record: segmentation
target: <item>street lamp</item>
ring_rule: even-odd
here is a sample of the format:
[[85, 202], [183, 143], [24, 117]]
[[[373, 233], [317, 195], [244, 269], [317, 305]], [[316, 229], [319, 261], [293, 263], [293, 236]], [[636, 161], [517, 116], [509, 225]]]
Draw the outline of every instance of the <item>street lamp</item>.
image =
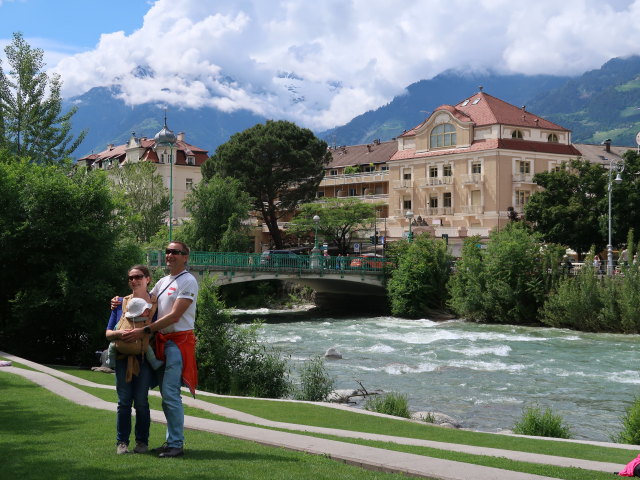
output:
[[600, 157], [604, 160], [609, 160], [608, 187], [608, 234], [607, 257], [607, 275], [612, 275], [613, 261], [612, 232], [612, 225], [611, 227], [612, 219], [611, 208], [612, 186], [612, 172], [616, 170], [616, 176], [614, 180], [616, 184], [620, 184], [622, 181], [620, 174], [624, 169], [624, 160], [616, 161], [604, 157]]
[[412, 242], [413, 235], [412, 234], [412, 219], [414, 215], [414, 214], [411, 210], [407, 210], [405, 213], [405, 217], [407, 218], [409, 223], [408, 242]]
[[320, 218], [317, 214], [313, 216], [313, 220], [315, 224], [314, 247], [311, 252], [312, 256], [312, 268], [317, 268], [320, 262], [319, 261], [320, 251], [318, 245], [318, 229]]
[[169, 205], [169, 242], [173, 241], [172, 240], [173, 210], [173, 176], [172, 172], [173, 160], [173, 148], [177, 138], [173, 131], [169, 130], [167, 126], [166, 115], [166, 111], [165, 109], [164, 122], [164, 127], [155, 136], [156, 150], [158, 146], [170, 146], [169, 164], [170, 162], [170, 184], [169, 188], [170, 192]]

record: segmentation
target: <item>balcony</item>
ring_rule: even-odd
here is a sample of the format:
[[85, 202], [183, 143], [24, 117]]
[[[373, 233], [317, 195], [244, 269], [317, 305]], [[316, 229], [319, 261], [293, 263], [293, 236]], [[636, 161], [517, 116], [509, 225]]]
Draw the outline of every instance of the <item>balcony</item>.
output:
[[419, 210], [426, 216], [435, 216], [452, 215], [453, 211], [452, 207], [428, 207]]
[[354, 184], [370, 182], [387, 182], [388, 180], [389, 170], [385, 171], [365, 172], [345, 175], [346, 174], [338, 175], [325, 175], [319, 186], [330, 186], [348, 184]]
[[517, 173], [513, 174], [513, 182], [516, 183], [534, 183], [533, 180], [533, 174], [527, 173]]
[[483, 174], [479, 173], [474, 173], [470, 174], [466, 174], [462, 175], [461, 176], [462, 183], [467, 184], [478, 184], [483, 182]]
[[483, 206], [479, 205], [466, 205], [462, 206], [462, 213], [465, 214], [482, 214], [483, 212]]
[[413, 180], [408, 180], [405, 179], [401, 180], [395, 180], [391, 182], [391, 187], [395, 190], [408, 189], [412, 189], [413, 187]]
[[453, 176], [445, 176], [443, 177], [429, 177], [423, 180], [421, 186], [426, 187], [434, 186], [449, 185], [453, 184]]

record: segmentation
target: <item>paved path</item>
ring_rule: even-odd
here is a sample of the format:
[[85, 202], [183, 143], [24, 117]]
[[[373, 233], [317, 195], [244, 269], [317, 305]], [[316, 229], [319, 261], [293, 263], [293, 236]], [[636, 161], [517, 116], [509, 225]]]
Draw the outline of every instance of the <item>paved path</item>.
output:
[[[423, 478], [445, 480], [532, 480], [550, 478], [535, 475], [399, 452], [312, 437], [294, 433], [274, 431], [254, 426], [241, 425], [195, 417], [185, 416], [185, 427], [265, 444], [314, 454], [327, 455], [334, 459], [369, 469], [390, 472], [399, 472]], [[501, 457], [519, 461], [608, 472], [620, 470], [623, 465], [490, 448], [357, 432], [271, 421], [184, 395], [183, 402], [187, 405], [229, 418], [257, 425], [338, 436], [429, 447], [472, 454]], [[97, 388], [114, 389], [113, 386], [97, 384], [0, 351], [1, 356], [30, 367], [34, 370], [11, 367], [0, 367], [0, 373], [4, 372], [19, 375], [36, 383], [58, 395], [81, 405], [115, 412], [115, 404], [100, 399], [66, 382]], [[637, 451], [639, 447], [597, 442], [584, 442], [608, 447], [621, 448]], [[152, 421], [166, 423], [162, 411], [151, 410]], [[333, 408], [345, 408], [353, 412], [365, 412], [342, 406], [337, 406]], [[206, 392], [198, 392], [199, 396], [217, 396]], [[151, 395], [160, 395], [155, 390]], [[328, 407], [334, 404], [321, 404]], [[629, 459], [635, 455], [630, 452]]]

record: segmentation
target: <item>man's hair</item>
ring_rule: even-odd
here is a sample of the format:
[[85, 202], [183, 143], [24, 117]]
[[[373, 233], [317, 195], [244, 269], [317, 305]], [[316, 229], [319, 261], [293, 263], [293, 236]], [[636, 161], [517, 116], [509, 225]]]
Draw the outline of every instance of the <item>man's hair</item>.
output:
[[170, 244], [172, 243], [181, 245], [181, 249], [188, 254], [190, 253], [190, 249], [189, 248], [184, 242], [180, 241], [172, 241], [168, 243]]

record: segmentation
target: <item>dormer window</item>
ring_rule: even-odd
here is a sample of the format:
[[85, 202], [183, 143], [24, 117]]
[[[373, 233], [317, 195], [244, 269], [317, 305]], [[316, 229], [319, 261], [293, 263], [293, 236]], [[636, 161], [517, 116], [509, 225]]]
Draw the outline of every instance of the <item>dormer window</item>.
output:
[[521, 139], [523, 138], [523, 134], [521, 130], [516, 129], [516, 130], [513, 131], [511, 137], [514, 139]]
[[452, 124], [448, 123], [444, 123], [437, 126], [433, 128], [431, 132], [430, 141], [430, 147], [435, 148], [451, 146], [456, 146], [456, 129]]
[[547, 138], [547, 141], [550, 143], [557, 143], [559, 142], [558, 137], [555, 133], [550, 133]]
[[191, 166], [195, 165], [195, 157], [193, 156], [187, 156], [186, 159], [186, 164]]

